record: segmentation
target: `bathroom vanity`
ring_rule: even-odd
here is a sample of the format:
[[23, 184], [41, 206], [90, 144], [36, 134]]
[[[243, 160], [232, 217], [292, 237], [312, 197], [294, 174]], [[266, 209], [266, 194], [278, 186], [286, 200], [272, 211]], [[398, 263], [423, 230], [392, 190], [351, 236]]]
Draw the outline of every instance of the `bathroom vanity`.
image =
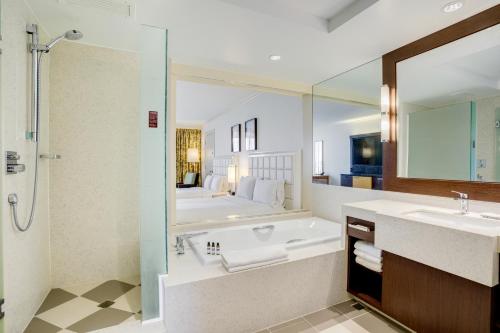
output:
[[[499, 297], [499, 254], [500, 220], [482, 217], [478, 214], [461, 215], [458, 211], [389, 200], [376, 200], [343, 205], [343, 213], [347, 221], [348, 277], [348, 292], [410, 328], [418, 332], [500, 332]], [[383, 268], [381, 273], [371, 271], [357, 264], [354, 260], [354, 242], [359, 239], [371, 242], [378, 248], [383, 250]]]

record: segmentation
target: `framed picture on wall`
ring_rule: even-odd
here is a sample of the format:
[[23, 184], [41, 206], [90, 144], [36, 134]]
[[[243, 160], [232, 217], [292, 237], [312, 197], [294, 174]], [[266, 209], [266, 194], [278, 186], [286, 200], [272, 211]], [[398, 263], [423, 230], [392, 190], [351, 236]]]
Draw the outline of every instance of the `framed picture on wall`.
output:
[[241, 124], [237, 124], [231, 127], [231, 152], [240, 152], [241, 150]]
[[257, 150], [257, 118], [252, 118], [254, 119], [247, 120], [245, 123], [245, 142], [246, 150], [248, 151], [252, 151]]

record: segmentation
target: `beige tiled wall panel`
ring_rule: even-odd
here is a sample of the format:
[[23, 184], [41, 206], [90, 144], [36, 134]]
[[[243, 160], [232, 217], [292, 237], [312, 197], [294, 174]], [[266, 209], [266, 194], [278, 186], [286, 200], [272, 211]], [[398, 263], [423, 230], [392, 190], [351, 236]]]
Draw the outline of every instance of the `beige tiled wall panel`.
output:
[[51, 53], [52, 65], [50, 75], [50, 126], [52, 130], [50, 136], [51, 152], [63, 155], [61, 160], [51, 162], [50, 179], [51, 243], [53, 285], [59, 287], [138, 275], [139, 269], [138, 182], [139, 102], [139, 61], [138, 54], [66, 42], [57, 46]]

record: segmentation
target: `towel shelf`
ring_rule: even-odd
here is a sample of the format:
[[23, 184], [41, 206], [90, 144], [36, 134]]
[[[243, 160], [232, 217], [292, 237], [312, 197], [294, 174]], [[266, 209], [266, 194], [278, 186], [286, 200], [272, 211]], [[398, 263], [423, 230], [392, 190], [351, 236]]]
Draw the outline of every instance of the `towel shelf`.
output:
[[347, 291], [354, 296], [376, 308], [381, 309], [382, 283], [383, 272], [376, 272], [356, 263], [356, 255], [354, 255], [354, 245], [356, 241], [361, 240], [372, 243], [374, 243], [375, 229], [375, 223], [352, 217], [347, 217], [347, 233], [348, 269], [348, 279]]

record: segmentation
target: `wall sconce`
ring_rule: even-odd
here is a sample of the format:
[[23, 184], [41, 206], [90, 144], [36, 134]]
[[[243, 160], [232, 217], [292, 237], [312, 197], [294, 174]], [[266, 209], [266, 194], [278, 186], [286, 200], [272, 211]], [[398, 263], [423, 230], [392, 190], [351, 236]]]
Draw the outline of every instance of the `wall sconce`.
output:
[[390, 87], [386, 84], [381, 87], [381, 142], [389, 142], [390, 140]]
[[190, 163], [197, 163], [200, 161], [199, 152], [197, 148], [189, 148], [187, 151], [187, 162]]
[[234, 193], [235, 191], [236, 177], [236, 167], [234, 164], [230, 164], [228, 167], [227, 173], [227, 177], [230, 188], [231, 193]]

